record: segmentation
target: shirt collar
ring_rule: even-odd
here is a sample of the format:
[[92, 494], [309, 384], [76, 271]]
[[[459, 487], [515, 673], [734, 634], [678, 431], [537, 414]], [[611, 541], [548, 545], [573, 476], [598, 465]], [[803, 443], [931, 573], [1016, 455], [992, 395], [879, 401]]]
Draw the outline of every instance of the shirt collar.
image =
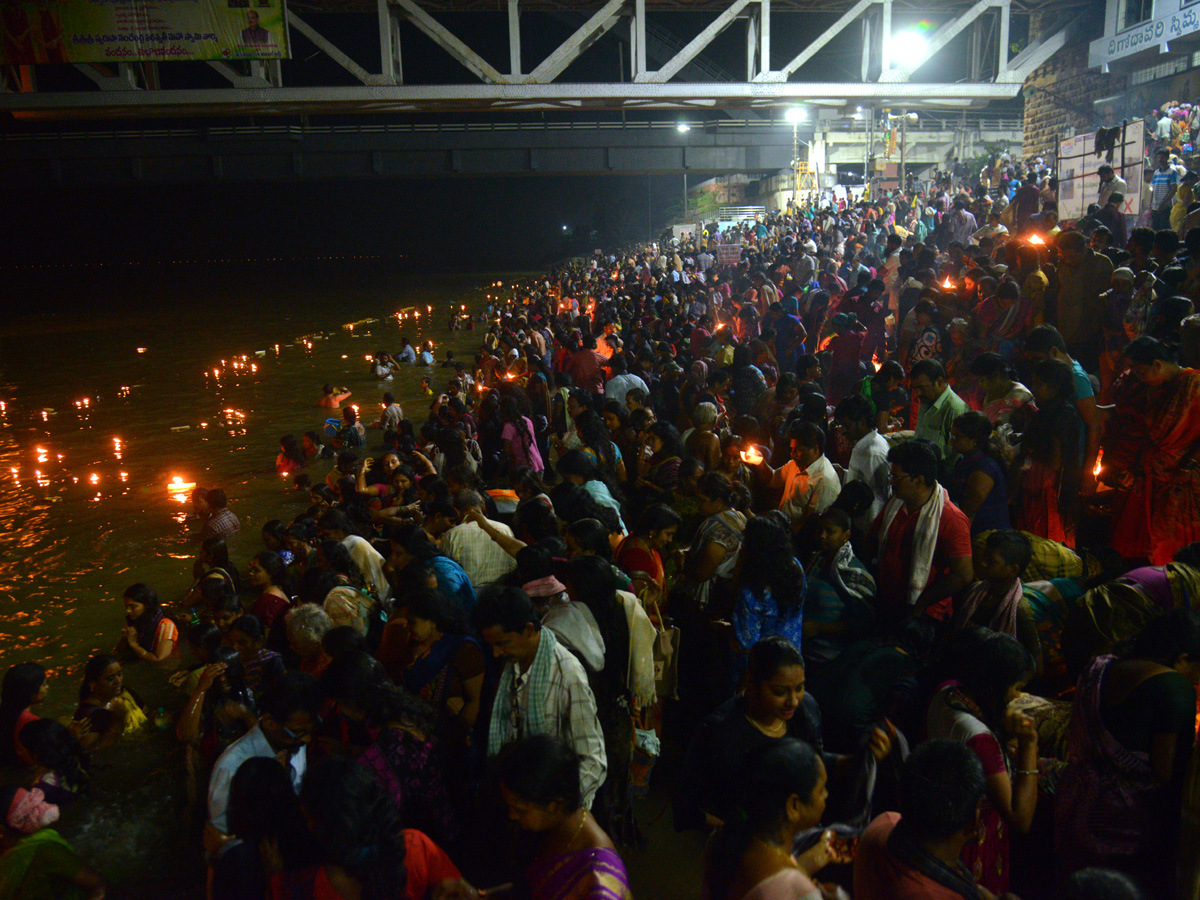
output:
[[873, 444], [879, 435], [877, 428], [872, 428], [868, 433], [855, 444], [855, 449]]
[[949, 397], [952, 393], [952, 389], [948, 384], [946, 388], [943, 392], [930, 406], [931, 409], [938, 409], [949, 402]]

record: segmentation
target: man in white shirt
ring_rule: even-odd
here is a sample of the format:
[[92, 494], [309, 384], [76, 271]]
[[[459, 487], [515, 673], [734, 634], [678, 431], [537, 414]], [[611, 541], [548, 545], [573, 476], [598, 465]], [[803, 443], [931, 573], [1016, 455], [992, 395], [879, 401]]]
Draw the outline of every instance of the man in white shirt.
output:
[[585, 808], [589, 808], [607, 773], [607, 760], [602, 729], [597, 714], [596, 703], [581, 662], [540, 621], [528, 596], [518, 588], [495, 586], [481, 596], [472, 621], [497, 658], [504, 660], [494, 701], [487, 743], [487, 756], [494, 756], [505, 745], [535, 734], [552, 734], [565, 740], [579, 757], [581, 791]]
[[1164, 110], [1160, 118], [1157, 122], [1155, 130], [1155, 136], [1157, 140], [1157, 145], [1159, 149], [1169, 146], [1172, 134], [1172, 121], [1168, 112]]
[[264, 696], [260, 706], [262, 714], [258, 724], [224, 751], [214, 765], [208, 788], [209, 830], [219, 833], [213, 837], [219, 840], [230, 834], [227, 812], [231, 782], [241, 764], [252, 757], [274, 759], [286, 767], [293, 787], [298, 793], [306, 770], [306, 747], [318, 722], [324, 693], [318, 681], [308, 673], [288, 672], [279, 678]]
[[775, 488], [783, 488], [779, 508], [788, 515], [794, 529], [799, 529], [810, 519], [828, 509], [840, 492], [840, 482], [836, 470], [824, 455], [825, 433], [811, 422], [796, 422], [790, 428], [790, 460], [778, 469], [773, 469], [763, 461], [758, 468]]
[[887, 287], [888, 304], [887, 309], [899, 321], [899, 300], [902, 283], [900, 276], [900, 250], [904, 240], [899, 235], [889, 234], [886, 239], [885, 249], [883, 253], [885, 261], [880, 276]]
[[410, 342], [406, 337], [401, 337], [401, 349], [396, 353], [394, 357], [397, 362], [414, 364], [416, 360], [416, 352]]
[[1098, 174], [1100, 183], [1097, 203], [1102, 208], [1107, 205], [1110, 197], [1115, 191], [1124, 195], [1128, 196], [1128, 186], [1126, 181], [1116, 174], [1112, 166], [1106, 164], [1099, 167]]
[[609, 362], [613, 376], [606, 382], [604, 392], [606, 399], [614, 399], [624, 407], [626, 394], [632, 389], [638, 388], [649, 394], [649, 389], [643, 379], [627, 372], [627, 364], [623, 355], [614, 353]]
[[383, 408], [379, 421], [371, 425], [385, 431], [390, 430], [396, 430], [403, 417], [402, 407], [396, 402], [393, 392], [385, 392], [382, 397]]
[[971, 242], [978, 243], [982, 238], [1008, 234], [1008, 228], [1001, 223], [1001, 213], [993, 209], [989, 214], [987, 218], [987, 224], [977, 230], [971, 237]]
[[871, 402], [861, 395], [855, 394], [842, 399], [836, 408], [835, 419], [853, 445], [848, 468], [845, 474], [845, 482], [860, 481], [870, 487], [873, 497], [871, 506], [855, 523], [868, 528], [891, 495], [890, 468], [887, 456], [890, 445], [875, 427], [875, 415]]
[[[457, 562], [467, 575], [477, 592], [498, 581], [516, 568], [516, 560], [505, 551], [475, 522], [465, 520], [466, 513], [471, 510], [483, 510], [483, 501], [480, 495], [472, 490], [464, 490], [456, 494], [453, 501], [461, 523], [445, 532], [441, 537], [440, 546], [442, 551]], [[507, 537], [513, 537], [513, 532], [507, 525], [491, 520], [486, 520], [491, 528]]]
[[369, 589], [385, 603], [392, 598], [392, 588], [383, 571], [385, 559], [367, 540], [353, 533], [354, 528], [347, 515], [342, 509], [331, 509], [322, 514], [317, 524], [320, 537], [324, 540], [335, 540], [345, 546], [354, 562], [360, 570]]

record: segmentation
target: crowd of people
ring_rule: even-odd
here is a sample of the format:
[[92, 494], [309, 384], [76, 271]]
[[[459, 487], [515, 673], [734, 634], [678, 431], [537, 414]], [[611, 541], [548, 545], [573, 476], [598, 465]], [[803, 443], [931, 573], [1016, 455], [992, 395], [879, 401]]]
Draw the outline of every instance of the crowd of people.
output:
[[[237, 566], [228, 542], [243, 526], [220, 488], [197, 491], [200, 548], [185, 598], [168, 604], [146, 583], [129, 586], [115, 651], [88, 659], [71, 723], [38, 717], [48, 673], [33, 662], [12, 666], [0, 692], [0, 761], [26, 775], [7, 795], [0, 899], [104, 894], [104, 883], [52, 828], [58, 805], [87, 802], [91, 762], [155, 718], [124, 684], [123, 666], [155, 666], [180, 690], [174, 733], [186, 749], [186, 779], [215, 900], [450, 900], [504, 895], [544, 900], [622, 900], [635, 894], [622, 858], [646, 845], [634, 800], [650, 789], [671, 794], [675, 827], [710, 834], [701, 874], [705, 900], [778, 900], [1026, 897], [1083, 900], [1194, 897], [1200, 875], [1200, 799], [1194, 755], [1200, 652], [1200, 382], [1187, 320], [1200, 293], [1200, 233], [1134, 228], [1126, 241], [1063, 227], [1033, 181], [1016, 192], [1010, 227], [985, 195], [897, 195], [845, 209], [793, 207], [732, 230], [590, 258], [517, 285], [480, 317], [475, 360], [444, 365], [425, 417], [408, 417], [389, 390], [378, 422], [359, 422], [344, 390], [326, 384], [318, 408], [344, 413], [321, 431], [282, 438], [276, 467], [312, 496], [303, 515], [261, 524], [261, 549]], [[371, 368], [380, 381], [421, 377], [405, 354], [378, 353]]]

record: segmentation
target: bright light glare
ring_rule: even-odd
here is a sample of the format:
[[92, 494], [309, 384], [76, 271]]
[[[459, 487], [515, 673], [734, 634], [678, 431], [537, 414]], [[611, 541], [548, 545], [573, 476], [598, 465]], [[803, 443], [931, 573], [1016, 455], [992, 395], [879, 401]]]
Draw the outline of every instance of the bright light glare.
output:
[[793, 125], [805, 121], [807, 116], [806, 111], [801, 107], [793, 107], [786, 110], [785, 115], [786, 120]]
[[690, 131], [690, 125], [685, 122], [681, 122], [677, 124], [676, 128], [679, 133], [686, 133]]
[[913, 69], [922, 63], [928, 55], [928, 41], [922, 34], [912, 29], [893, 35], [890, 51], [890, 64], [892, 68]]

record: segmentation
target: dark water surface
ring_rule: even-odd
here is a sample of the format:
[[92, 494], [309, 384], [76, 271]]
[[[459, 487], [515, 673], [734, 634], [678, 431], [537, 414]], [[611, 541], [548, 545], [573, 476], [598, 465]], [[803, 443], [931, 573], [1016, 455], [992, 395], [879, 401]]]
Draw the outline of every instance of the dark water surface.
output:
[[[469, 365], [480, 332], [448, 332], [450, 309], [478, 309], [499, 274], [412, 275], [381, 259], [92, 268], [0, 273], [9, 313], [0, 328], [0, 669], [25, 659], [40, 662], [52, 671], [51, 692], [41, 714], [67, 716], [73, 711], [82, 665], [91, 653], [112, 650], [123, 622], [122, 592], [131, 582], [148, 581], [169, 604], [187, 591], [196, 545], [184, 520], [191, 503], [167, 490], [171, 478], [224, 488], [244, 527], [231, 546], [239, 566], [261, 549], [260, 526], [269, 518], [291, 519], [310, 502], [273, 471], [280, 435], [319, 428], [326, 415], [314, 406], [326, 381], [350, 388], [364, 422], [376, 418], [382, 390], [392, 389], [413, 421], [423, 421], [428, 400], [420, 386], [421, 374], [431, 374], [435, 388], [444, 386], [446, 370], [406, 369], [382, 386], [369, 374], [366, 356], [379, 349], [398, 350], [402, 333], [415, 343], [434, 339], [439, 361], [448, 348]], [[193, 896], [200, 852], [182, 820], [181, 756], [169, 734], [118, 747], [95, 762], [96, 794], [64, 813], [63, 830], [82, 852], [123, 883], [114, 896]], [[156, 706], [172, 702], [162, 675], [139, 664], [128, 666], [126, 681]], [[328, 462], [309, 467], [315, 482], [325, 477]], [[378, 431], [370, 433], [369, 447], [378, 450]]]

